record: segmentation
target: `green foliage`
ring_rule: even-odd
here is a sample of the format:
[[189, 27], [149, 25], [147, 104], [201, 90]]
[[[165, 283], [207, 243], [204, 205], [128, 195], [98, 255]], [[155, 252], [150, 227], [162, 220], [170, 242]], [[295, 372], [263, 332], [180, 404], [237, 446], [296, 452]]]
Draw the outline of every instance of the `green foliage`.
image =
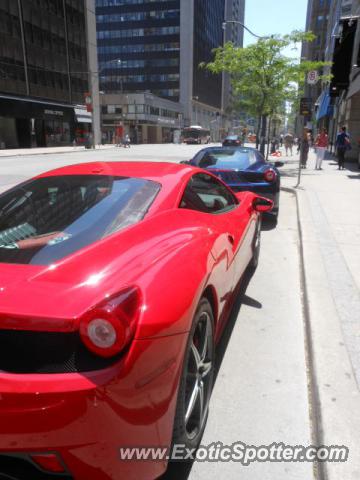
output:
[[[216, 74], [226, 72], [230, 74], [234, 96], [234, 108], [245, 112], [253, 116], [271, 115], [281, 112], [284, 108], [285, 102], [297, 102], [303, 90], [306, 74], [312, 70], [321, 70], [330, 63], [323, 62], [301, 61], [297, 59], [288, 57], [283, 54], [285, 48], [295, 46], [300, 42], [311, 42], [317, 37], [311, 32], [294, 31], [290, 34], [282, 36], [275, 35], [268, 38], [260, 39], [255, 43], [244, 48], [237, 47], [230, 42], [214, 50], [214, 60], [207, 64], [200, 64], [200, 68], [205, 68]], [[325, 80], [331, 79], [328, 75], [320, 75], [320, 79]]]

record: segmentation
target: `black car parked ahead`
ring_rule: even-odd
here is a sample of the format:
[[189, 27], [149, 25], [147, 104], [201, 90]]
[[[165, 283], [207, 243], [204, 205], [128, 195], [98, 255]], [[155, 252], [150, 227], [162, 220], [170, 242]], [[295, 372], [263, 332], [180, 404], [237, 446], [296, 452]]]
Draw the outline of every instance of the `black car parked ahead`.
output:
[[273, 200], [274, 206], [271, 214], [277, 217], [279, 209], [280, 183], [280, 175], [277, 167], [283, 166], [283, 162], [278, 161], [274, 163], [267, 162], [259, 151], [254, 148], [246, 147], [209, 147], [201, 150], [187, 163], [210, 171], [221, 179], [236, 192], [248, 190]]

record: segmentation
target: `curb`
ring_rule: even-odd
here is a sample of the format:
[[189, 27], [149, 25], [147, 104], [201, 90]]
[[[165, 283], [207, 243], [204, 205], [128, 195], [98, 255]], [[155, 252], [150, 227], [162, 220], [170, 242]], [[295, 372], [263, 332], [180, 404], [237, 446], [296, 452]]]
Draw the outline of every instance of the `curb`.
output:
[[[281, 187], [282, 190], [292, 194], [296, 198], [297, 225], [299, 240], [300, 283], [301, 293], [302, 291], [301, 303], [304, 322], [305, 342], [305, 351], [307, 368], [308, 386], [308, 394], [310, 409], [310, 420], [312, 444], [316, 446], [324, 445], [323, 437], [322, 418], [320, 406], [320, 401], [317, 374], [315, 366], [314, 357], [313, 341], [311, 329], [311, 316], [309, 306], [308, 288], [307, 284], [303, 243], [303, 232], [301, 223], [299, 202], [298, 191], [293, 187]], [[314, 462], [314, 473], [316, 480], [326, 480], [327, 477], [325, 469], [325, 464], [322, 462]]]
[[50, 152], [48, 151], [44, 152], [28, 153], [24, 153], [9, 155], [1, 155], [0, 153], [0, 162], [2, 158], [15, 158], [27, 156], [51, 155], [62, 154], [82, 153], [87, 151], [92, 152], [98, 152], [104, 150], [111, 150], [112, 148], [116, 148], [116, 146], [112, 147], [111, 147], [103, 149], [102, 148], [98, 149], [85, 149], [81, 150], [61, 151]]

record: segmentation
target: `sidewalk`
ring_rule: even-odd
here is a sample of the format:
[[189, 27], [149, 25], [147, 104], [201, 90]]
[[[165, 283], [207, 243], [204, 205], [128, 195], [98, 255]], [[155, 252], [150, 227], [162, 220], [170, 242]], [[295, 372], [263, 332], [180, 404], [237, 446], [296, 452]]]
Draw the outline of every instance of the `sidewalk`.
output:
[[[64, 147], [46, 147], [36, 148], [14, 149], [0, 149], [0, 157], [6, 157], [36, 155], [60, 153], [68, 153], [83, 152], [86, 150], [84, 146], [66, 146]], [[115, 148], [115, 145], [111, 144], [104, 145], [96, 145], [96, 150], [103, 150], [108, 149]], [[93, 149], [88, 149], [89, 152]]]
[[[305, 327], [307, 331], [309, 343], [309, 370], [313, 375], [312, 395], [317, 408], [315, 428], [319, 442], [326, 445], [344, 445], [349, 447], [350, 453], [348, 463], [327, 463], [320, 466], [322, 478], [332, 480], [352, 480], [360, 477], [360, 417], [359, 413], [360, 399], [360, 218], [359, 210], [360, 200], [360, 173], [356, 164], [347, 164], [346, 170], [339, 172], [335, 159], [330, 158], [324, 161], [322, 171], [315, 171], [315, 154], [311, 151], [306, 171], [302, 170], [301, 184], [297, 190], [304, 280]], [[286, 163], [282, 170], [282, 185], [286, 187], [294, 187], [297, 180], [298, 155], [293, 157], [282, 157]]]

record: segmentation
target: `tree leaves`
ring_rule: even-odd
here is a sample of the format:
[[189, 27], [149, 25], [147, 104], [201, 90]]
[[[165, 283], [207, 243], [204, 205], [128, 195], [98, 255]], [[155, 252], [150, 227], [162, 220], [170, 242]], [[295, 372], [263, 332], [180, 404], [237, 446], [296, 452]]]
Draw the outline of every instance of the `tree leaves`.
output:
[[[223, 47], [214, 48], [214, 60], [208, 64], [202, 63], [199, 67], [208, 69], [212, 73], [218, 74], [222, 72], [230, 73], [234, 97], [234, 107], [253, 116], [272, 115], [283, 111], [286, 102], [296, 102], [301, 95], [307, 73], [312, 70], [321, 70], [325, 67], [332, 64], [328, 62], [315, 62], [286, 57], [283, 50], [301, 42], [311, 42], [317, 37], [311, 32], [295, 31], [287, 35], [274, 35], [268, 38], [263, 38], [244, 48], [240, 48], [228, 41]], [[320, 79], [324, 81], [330, 80], [330, 75], [320, 75]]]

